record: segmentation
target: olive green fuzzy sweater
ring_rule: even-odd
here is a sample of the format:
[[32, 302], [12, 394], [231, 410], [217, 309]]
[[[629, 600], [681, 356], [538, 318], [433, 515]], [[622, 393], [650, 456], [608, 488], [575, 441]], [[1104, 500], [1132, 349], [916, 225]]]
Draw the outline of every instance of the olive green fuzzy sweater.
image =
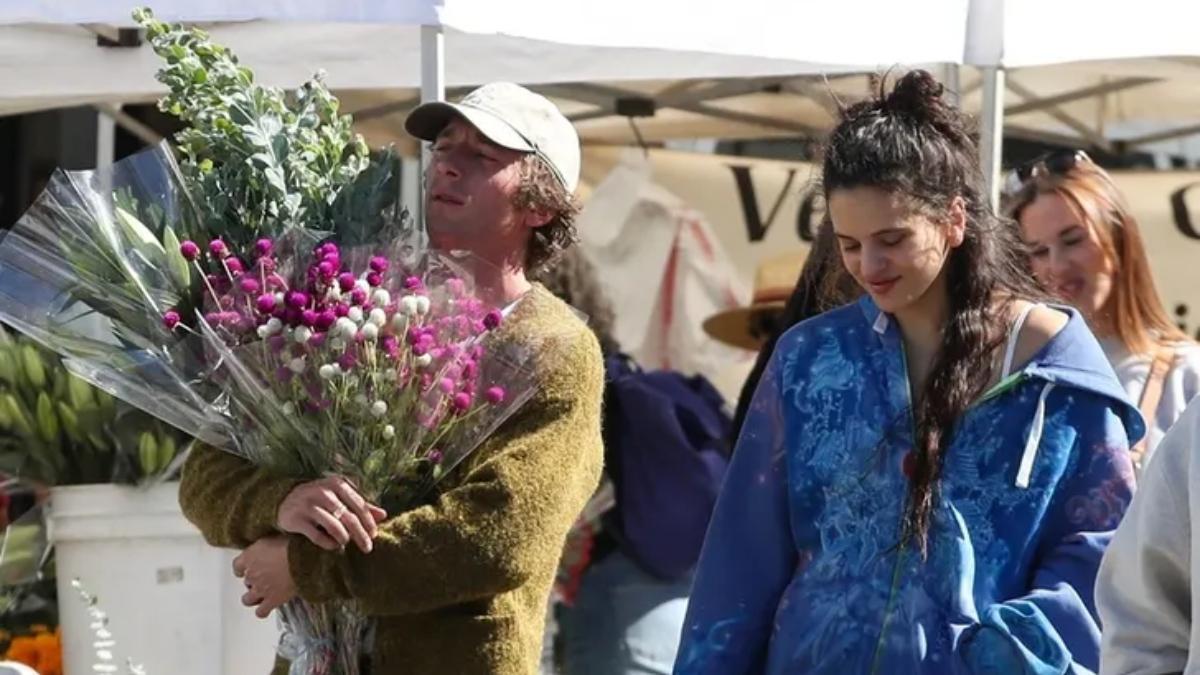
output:
[[[539, 391], [442, 484], [433, 503], [391, 517], [380, 526], [372, 554], [363, 554], [351, 545], [345, 552], [327, 552], [292, 534], [288, 561], [300, 596], [312, 602], [353, 597], [377, 623], [372, 674], [530, 675], [538, 670], [546, 602], [566, 533], [599, 482], [603, 454], [600, 426], [604, 368], [596, 339], [571, 309], [539, 285], [519, 304], [501, 330], [538, 346]], [[298, 481], [271, 475], [241, 458], [210, 447], [197, 447], [184, 467], [179, 498], [184, 512], [213, 546], [242, 548], [262, 537], [278, 534], [275, 525], [279, 504]]]

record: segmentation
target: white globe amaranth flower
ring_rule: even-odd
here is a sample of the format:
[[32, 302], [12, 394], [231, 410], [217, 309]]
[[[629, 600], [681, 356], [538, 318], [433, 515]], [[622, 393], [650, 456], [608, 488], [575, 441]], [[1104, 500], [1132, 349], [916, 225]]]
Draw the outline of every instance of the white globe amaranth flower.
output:
[[433, 361], [432, 355], [428, 354], [424, 354], [419, 356], [414, 359], [416, 365], [421, 368], [425, 368], [431, 365]]
[[355, 283], [355, 288], [361, 290], [366, 293], [370, 292], [371, 288], [369, 284], [365, 278], [359, 278]]
[[340, 370], [340, 368], [335, 364], [324, 364], [318, 370], [318, 374], [321, 379], [325, 380], [329, 380], [338, 375]]
[[340, 338], [335, 336], [329, 340], [328, 344], [330, 349], [334, 351], [340, 351], [344, 349], [346, 345], [345, 341]]
[[385, 370], [382, 374], [383, 379], [387, 382], [394, 382], [398, 380], [399, 376], [398, 371], [391, 369]]
[[329, 287], [326, 292], [326, 299], [332, 301], [337, 301], [341, 300], [342, 294], [338, 286], [335, 284]]
[[391, 298], [389, 293], [386, 289], [379, 288], [372, 293], [371, 298], [373, 303], [378, 306], [385, 306], [390, 303]]
[[430, 299], [426, 296], [417, 296], [417, 315], [424, 315], [429, 313], [431, 306]]
[[295, 342], [302, 344], [306, 344], [311, 339], [313, 332], [311, 329], [305, 326], [299, 326], [293, 332], [292, 337]]
[[381, 328], [387, 324], [387, 312], [381, 308], [377, 307], [371, 310], [367, 319], [367, 321]]
[[395, 331], [402, 334], [407, 330], [408, 324], [408, 317], [402, 312], [397, 312], [392, 318], [392, 326]]
[[379, 335], [379, 326], [373, 323], [367, 323], [362, 327], [361, 332], [365, 340], [370, 341], [375, 341]]
[[264, 324], [257, 327], [256, 332], [259, 338], [265, 339], [271, 335], [270, 331], [267, 325]]
[[284, 304], [285, 296], [282, 291], [277, 291], [274, 295], [276, 306], [280, 306]]
[[290, 416], [295, 414], [295, 405], [290, 401], [284, 403], [281, 408], [282, 412], [286, 415]]
[[389, 424], [384, 426], [382, 430], [382, 434], [383, 438], [390, 440], [395, 437], [395, 430], [394, 426]]
[[361, 406], [366, 407], [370, 402], [366, 395], [363, 393], [358, 393], [354, 398], [355, 403]]
[[364, 319], [364, 314], [362, 308], [358, 306], [350, 307], [346, 318], [348, 318], [355, 323], [358, 324], [362, 323]]
[[372, 403], [370, 411], [376, 417], [381, 417], [387, 413], [388, 408], [387, 403], [381, 400], [377, 400]]
[[304, 372], [306, 368], [306, 356], [301, 356], [292, 359], [288, 362], [287, 366], [293, 373], [300, 374]]
[[418, 301], [416, 296], [406, 295], [401, 299], [400, 304], [401, 310], [405, 315], [412, 316], [417, 314]]
[[284, 327], [282, 321], [277, 317], [271, 317], [265, 325], [267, 329], [268, 335], [274, 335], [282, 331], [283, 327]]

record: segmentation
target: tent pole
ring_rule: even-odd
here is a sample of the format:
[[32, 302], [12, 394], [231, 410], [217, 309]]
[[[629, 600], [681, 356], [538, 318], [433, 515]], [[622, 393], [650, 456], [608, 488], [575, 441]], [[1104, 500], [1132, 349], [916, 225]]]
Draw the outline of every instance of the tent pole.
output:
[[983, 98], [980, 119], [980, 151], [981, 171], [984, 179], [989, 202], [994, 210], [998, 210], [1001, 184], [1000, 174], [1002, 155], [1005, 81], [1005, 72], [1003, 68], [992, 66], [981, 68], [983, 79]]
[[[421, 61], [421, 103], [445, 100], [446, 87], [445, 76], [444, 32], [440, 25], [422, 25], [420, 29]], [[409, 198], [416, 197], [414, 201], [405, 203], [419, 222], [423, 222], [422, 175], [430, 160], [429, 143], [421, 143], [421, 163], [405, 162], [403, 166], [402, 180], [405, 184], [402, 190], [402, 196]]]

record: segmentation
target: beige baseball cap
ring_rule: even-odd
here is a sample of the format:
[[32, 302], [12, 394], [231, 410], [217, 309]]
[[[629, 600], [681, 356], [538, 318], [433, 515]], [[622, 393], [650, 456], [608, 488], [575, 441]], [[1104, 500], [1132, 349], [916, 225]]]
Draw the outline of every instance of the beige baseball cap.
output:
[[568, 192], [574, 193], [578, 185], [581, 160], [580, 144], [577, 132], [571, 123], [550, 100], [519, 85], [506, 82], [497, 82], [484, 85], [469, 93], [457, 103], [433, 102], [422, 104], [412, 111], [405, 120], [405, 129], [416, 138], [432, 142], [455, 115], [462, 117], [490, 140], [500, 146], [514, 150], [533, 153], [545, 161]]

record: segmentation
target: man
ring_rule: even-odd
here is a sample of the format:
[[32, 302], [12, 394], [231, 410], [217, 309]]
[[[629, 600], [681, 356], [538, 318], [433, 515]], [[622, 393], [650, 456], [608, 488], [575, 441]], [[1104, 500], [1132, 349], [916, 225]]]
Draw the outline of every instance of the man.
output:
[[235, 572], [247, 582], [246, 602], [263, 618], [295, 595], [314, 602], [353, 598], [376, 623], [371, 673], [529, 674], [538, 668], [546, 600], [566, 533], [598, 483], [603, 455], [599, 423], [604, 370], [596, 339], [570, 309], [525, 274], [548, 263], [572, 242], [580, 157], [578, 137], [569, 122], [548, 100], [514, 84], [496, 83], [480, 87], [457, 104], [435, 103], [420, 106], [405, 120], [408, 132], [434, 143], [426, 187], [427, 229], [436, 247], [470, 250], [495, 267], [494, 278], [484, 280], [506, 302], [522, 298], [501, 328], [513, 338], [538, 344], [538, 393], [441, 484], [432, 504], [393, 515], [365, 502], [345, 480], [333, 478], [305, 483], [272, 475], [238, 457], [210, 448], [198, 448], [185, 466], [180, 491], [182, 509], [213, 545], [247, 549], [235, 560]]
[[1200, 674], [1200, 587], [1197, 583], [1200, 561], [1200, 457], [1200, 399], [1195, 399], [1166, 433], [1141, 476], [1137, 492], [1102, 561], [1096, 588], [1096, 602], [1103, 629], [1100, 668], [1101, 675], [1154, 675], [1172, 673]]

